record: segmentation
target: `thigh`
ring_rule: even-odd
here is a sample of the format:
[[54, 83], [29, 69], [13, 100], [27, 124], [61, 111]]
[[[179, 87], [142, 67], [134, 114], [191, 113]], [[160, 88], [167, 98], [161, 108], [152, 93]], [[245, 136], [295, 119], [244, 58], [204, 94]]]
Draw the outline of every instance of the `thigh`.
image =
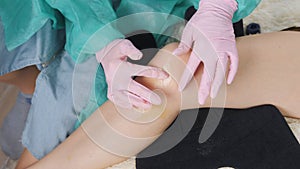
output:
[[[300, 32], [279, 32], [275, 33], [264, 34], [256, 36], [250, 36], [243, 38], [237, 39], [237, 45], [240, 58], [239, 65], [239, 69], [235, 80], [233, 84], [227, 87], [227, 93], [233, 93], [236, 98], [232, 97], [228, 99], [233, 101], [239, 99], [244, 101], [245, 104], [247, 101], [249, 106], [267, 103], [276, 105], [284, 115], [296, 117], [300, 118], [300, 115], [295, 112], [300, 112], [298, 104], [300, 96], [300, 89], [298, 84], [300, 83], [300, 77], [298, 72], [300, 72], [300, 51], [299, 47], [300, 39]], [[235, 107], [239, 106], [237, 103]]]

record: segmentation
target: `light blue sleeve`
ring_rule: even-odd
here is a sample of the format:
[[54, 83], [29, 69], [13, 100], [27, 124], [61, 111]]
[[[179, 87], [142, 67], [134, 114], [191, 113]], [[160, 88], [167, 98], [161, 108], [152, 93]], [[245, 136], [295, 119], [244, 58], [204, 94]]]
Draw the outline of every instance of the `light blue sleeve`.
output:
[[115, 39], [124, 37], [124, 35], [122, 34], [110, 24], [113, 21], [117, 18], [116, 14], [113, 8], [111, 0], [49, 0], [45, 0], [51, 7], [56, 9], [60, 11], [66, 19], [66, 36], [67, 36], [65, 49], [67, 50], [74, 60], [79, 61], [85, 60], [87, 55], [96, 53], [98, 51]]
[[[234, 14], [232, 21], [233, 23], [237, 22], [252, 13], [253, 10], [257, 7], [261, 0], [236, 0], [238, 4], [238, 8], [236, 12]], [[198, 9], [199, 3], [199, 1], [193, 1], [194, 6], [197, 10]]]

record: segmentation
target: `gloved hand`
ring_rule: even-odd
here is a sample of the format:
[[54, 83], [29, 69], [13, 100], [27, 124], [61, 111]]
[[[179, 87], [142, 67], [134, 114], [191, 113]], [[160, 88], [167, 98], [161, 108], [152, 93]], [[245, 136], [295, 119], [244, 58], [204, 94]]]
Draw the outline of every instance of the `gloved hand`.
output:
[[147, 88], [133, 80], [133, 76], [143, 76], [152, 78], [163, 79], [167, 78], [168, 74], [162, 70], [154, 67], [137, 65], [127, 62], [127, 56], [134, 60], [142, 59], [142, 54], [129, 40], [121, 39], [117, 39], [95, 54], [98, 61], [102, 64], [105, 74], [108, 87], [108, 93], [107, 95], [110, 100], [117, 105], [124, 108], [130, 108], [134, 107], [146, 109], [151, 107], [151, 103], [157, 105], [161, 104], [161, 100], [159, 96]]
[[[222, 83], [225, 77], [225, 73], [227, 69], [228, 59], [230, 59], [230, 68], [227, 80], [227, 84], [231, 84], [234, 78], [238, 68], [238, 57], [233, 27], [232, 24], [232, 20], [234, 13], [237, 9], [237, 2], [234, 0], [201, 0], [197, 11], [187, 24], [183, 32], [181, 42], [178, 47], [173, 53], [175, 55], [181, 55], [188, 52], [192, 48], [192, 52], [181, 79], [179, 83], [179, 90], [182, 91], [189, 82], [201, 62], [204, 64], [204, 69], [198, 94], [198, 99], [200, 104], [204, 104], [205, 101], [209, 94], [213, 98], [215, 98]], [[215, 58], [213, 53], [213, 51], [215, 52]]]

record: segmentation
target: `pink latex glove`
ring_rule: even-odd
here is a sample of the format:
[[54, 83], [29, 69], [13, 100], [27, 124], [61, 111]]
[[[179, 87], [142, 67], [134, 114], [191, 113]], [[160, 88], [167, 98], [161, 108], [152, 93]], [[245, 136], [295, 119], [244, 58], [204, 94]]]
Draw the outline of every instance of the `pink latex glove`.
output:
[[112, 42], [100, 51], [96, 53], [96, 57], [98, 61], [102, 64], [105, 74], [108, 87], [108, 91], [107, 95], [110, 100], [117, 105], [124, 108], [130, 108], [134, 107], [146, 109], [151, 107], [151, 103], [157, 105], [161, 104], [161, 100], [159, 96], [147, 88], [133, 80], [133, 76], [143, 76], [152, 78], [163, 79], [167, 78], [168, 74], [158, 68], [147, 66], [136, 65], [131, 63], [127, 62], [127, 57], [129, 57], [133, 60], [138, 60], [142, 58], [142, 53], [128, 40], [123, 39], [119, 39]]
[[230, 59], [230, 68], [227, 80], [227, 84], [231, 84], [234, 78], [238, 68], [238, 57], [232, 21], [233, 15], [237, 8], [237, 2], [234, 0], [201, 0], [199, 6], [198, 10], [187, 24], [183, 32], [181, 42], [178, 47], [173, 53], [175, 55], [181, 55], [187, 53], [192, 47], [193, 49], [185, 70], [179, 84], [179, 90], [182, 91], [189, 82], [201, 62], [204, 64], [204, 69], [198, 94], [198, 100], [200, 104], [204, 104], [205, 101], [209, 94], [213, 98], [215, 98], [225, 78], [225, 73], [227, 69], [228, 59]]

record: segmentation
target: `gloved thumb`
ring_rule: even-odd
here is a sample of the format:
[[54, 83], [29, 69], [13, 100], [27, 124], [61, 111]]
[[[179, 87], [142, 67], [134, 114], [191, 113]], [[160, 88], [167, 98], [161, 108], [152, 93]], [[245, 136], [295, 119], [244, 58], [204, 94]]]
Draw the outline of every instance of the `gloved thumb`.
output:
[[133, 60], [137, 60], [141, 59], [143, 54], [142, 53], [142, 52], [135, 47], [129, 40], [123, 40], [123, 41], [120, 45], [120, 49], [122, 54], [129, 57], [129, 58]]

